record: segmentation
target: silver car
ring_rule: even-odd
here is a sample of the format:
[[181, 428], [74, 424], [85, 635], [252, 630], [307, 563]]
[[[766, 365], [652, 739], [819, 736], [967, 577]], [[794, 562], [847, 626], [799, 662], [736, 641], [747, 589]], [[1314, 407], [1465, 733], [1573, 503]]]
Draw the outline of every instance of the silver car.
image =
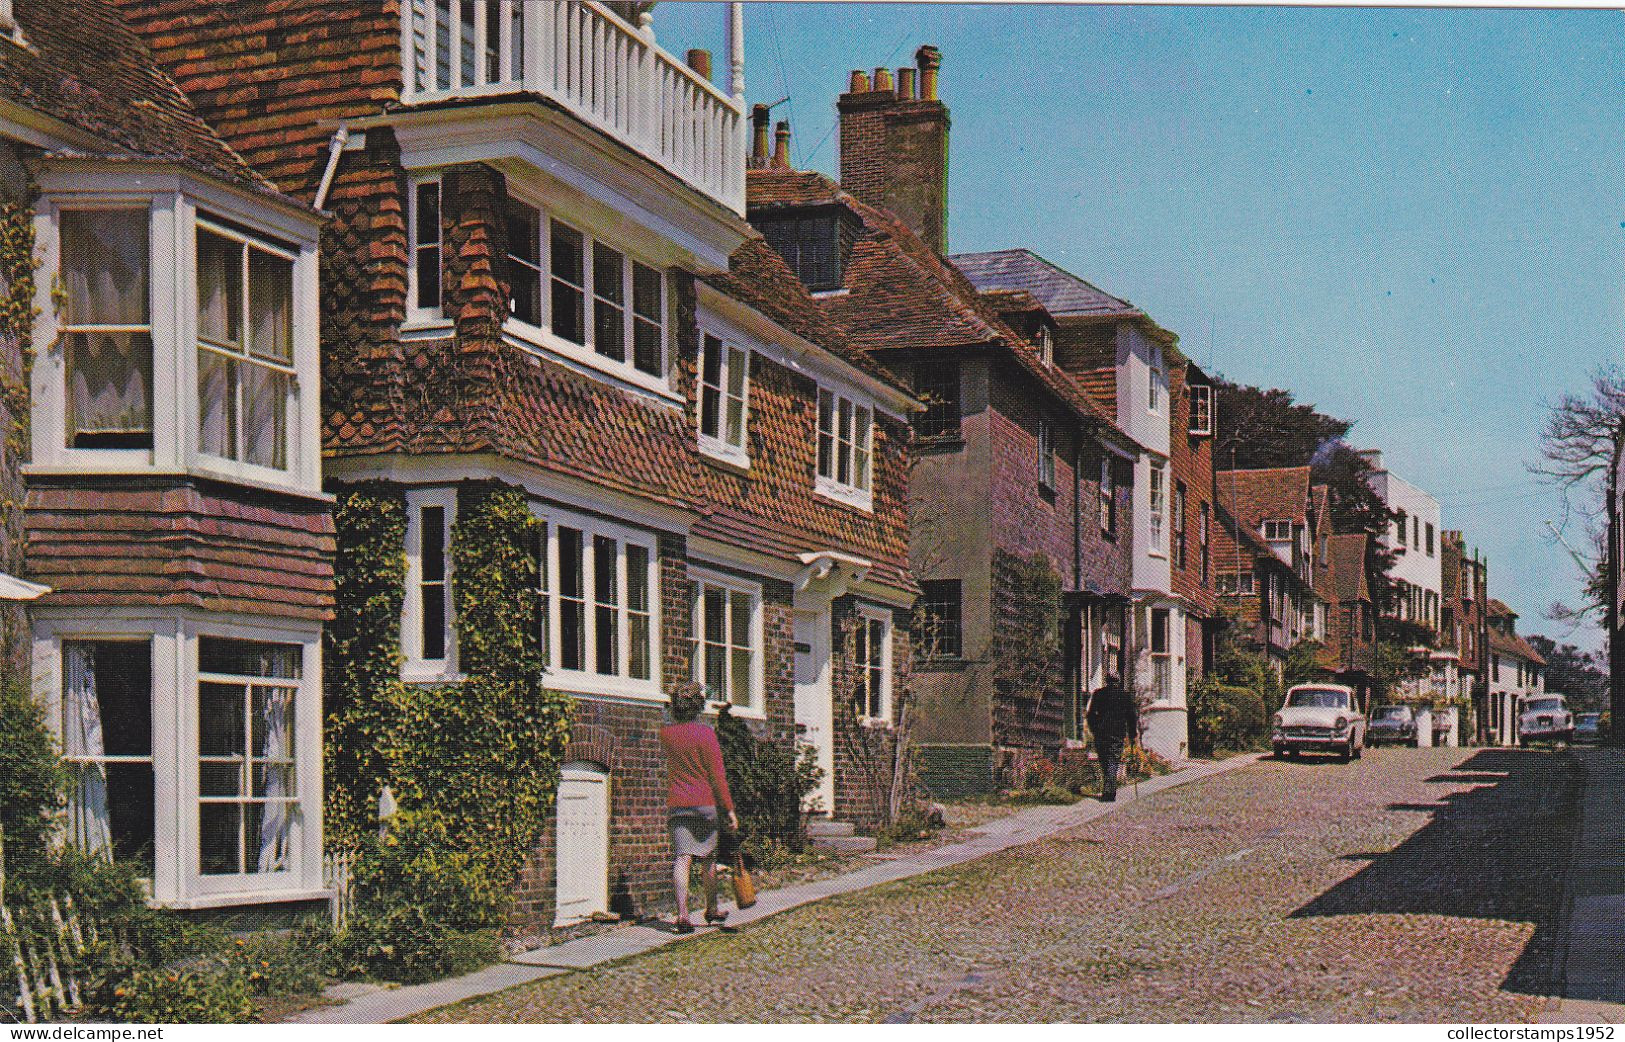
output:
[[1366, 717], [1360, 712], [1353, 689], [1342, 685], [1324, 684], [1295, 685], [1288, 691], [1283, 705], [1273, 719], [1272, 746], [1277, 757], [1296, 757], [1300, 752], [1309, 751], [1333, 753], [1345, 762], [1359, 758], [1363, 751], [1367, 729]]
[[1518, 702], [1517, 732], [1519, 745], [1524, 746], [1536, 741], [1572, 742], [1575, 728], [1574, 716], [1569, 710], [1563, 697], [1559, 695], [1540, 695], [1520, 698]]

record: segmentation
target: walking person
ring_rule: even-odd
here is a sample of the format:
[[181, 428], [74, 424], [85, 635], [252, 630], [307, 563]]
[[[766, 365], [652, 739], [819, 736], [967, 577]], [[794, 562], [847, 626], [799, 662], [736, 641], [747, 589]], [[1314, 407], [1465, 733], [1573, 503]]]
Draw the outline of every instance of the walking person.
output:
[[1105, 684], [1092, 695], [1087, 713], [1087, 722], [1095, 743], [1102, 777], [1102, 790], [1100, 798], [1103, 802], [1115, 802], [1124, 745], [1129, 735], [1137, 733], [1137, 707], [1115, 674], [1108, 674]]
[[693, 933], [694, 927], [688, 916], [689, 880], [693, 859], [701, 857], [706, 923], [721, 923], [727, 916], [718, 910], [716, 866], [720, 813], [725, 813], [729, 828], [737, 830], [738, 822], [727, 783], [721, 749], [714, 729], [697, 719], [707, 703], [702, 685], [692, 682], [680, 685], [671, 696], [670, 711], [673, 722], [661, 729], [660, 739], [667, 763], [669, 785], [668, 804], [669, 827], [674, 853], [673, 878], [677, 909], [675, 928], [678, 933]]

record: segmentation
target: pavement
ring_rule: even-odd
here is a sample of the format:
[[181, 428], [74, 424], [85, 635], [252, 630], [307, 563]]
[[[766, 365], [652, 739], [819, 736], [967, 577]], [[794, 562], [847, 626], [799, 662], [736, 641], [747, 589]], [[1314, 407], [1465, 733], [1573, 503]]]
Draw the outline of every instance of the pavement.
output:
[[[1258, 762], [1259, 756], [1245, 755], [1211, 763], [1192, 763], [1174, 773], [1121, 788], [1116, 803], [1103, 803], [1089, 797], [1074, 804], [1035, 807], [979, 826], [962, 841], [910, 854], [865, 858], [869, 865], [835, 877], [761, 893], [755, 907], [730, 912], [728, 926], [740, 928], [807, 904], [974, 861], [1077, 827], [1160, 792], [1219, 775]], [[637, 925], [515, 955], [508, 961], [463, 976], [426, 984], [362, 991], [353, 987], [328, 997], [342, 999], [338, 1004], [309, 1010], [290, 1018], [291, 1022], [339, 1024], [382, 1023], [410, 1017], [447, 1004], [578, 971], [594, 968], [706, 936], [710, 931], [703, 928], [690, 935], [679, 935], [649, 926]]]
[[1568, 913], [1559, 937], [1562, 996], [1543, 1019], [1552, 1023], [1625, 1023], [1625, 748], [1582, 748], [1573, 751], [1584, 772], [1580, 827], [1571, 855], [1566, 898]]

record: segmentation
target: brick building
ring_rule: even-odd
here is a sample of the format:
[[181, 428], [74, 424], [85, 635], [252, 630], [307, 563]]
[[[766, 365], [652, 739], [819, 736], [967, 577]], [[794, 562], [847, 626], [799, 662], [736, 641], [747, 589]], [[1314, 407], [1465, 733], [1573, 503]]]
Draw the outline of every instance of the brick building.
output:
[[1448, 530], [1441, 533], [1441, 583], [1443, 604], [1441, 618], [1441, 644], [1453, 653], [1458, 675], [1458, 696], [1472, 701], [1472, 715], [1462, 723], [1480, 741], [1488, 740], [1490, 715], [1488, 679], [1489, 667], [1489, 624], [1487, 608], [1487, 562], [1478, 549], [1469, 547], [1462, 532]]
[[407, 682], [435, 685], [458, 678], [458, 625], [447, 588], [454, 522], [468, 492], [494, 482], [522, 489], [545, 524], [542, 641], [549, 685], [574, 697], [574, 730], [555, 820], [527, 867], [516, 928], [532, 934], [620, 905], [659, 902], [670, 892], [658, 734], [671, 686], [694, 677], [760, 730], [814, 745], [825, 771], [819, 809], [871, 825], [884, 810], [863, 757], [888, 745], [894, 705], [909, 673], [906, 474], [912, 397], [847, 343], [746, 223], [742, 15], [727, 7], [732, 50], [724, 89], [710, 82], [709, 55], [688, 66], [655, 45], [650, 15], [629, 23], [607, 5], [487, 3], [336, 4], [307, 0], [248, 10], [184, 0], [123, 0], [156, 52], [228, 142], [283, 191], [329, 210], [322, 267], [325, 473], [330, 486], [381, 481], [407, 502], [407, 591], [399, 639]]
[[1353, 687], [1359, 695], [1363, 706], [1369, 709], [1374, 687], [1376, 660], [1376, 610], [1368, 583], [1367, 566], [1368, 536], [1363, 533], [1331, 534], [1327, 541], [1327, 551], [1317, 570], [1317, 593], [1327, 605], [1325, 640], [1328, 666], [1337, 682]]
[[[1052, 755], [1076, 737], [1088, 692], [1103, 684], [1107, 669], [1122, 670], [1131, 540], [1130, 464], [1136, 447], [1053, 361], [1053, 319], [1032, 296], [985, 297], [941, 254], [945, 246], [947, 108], [937, 96], [938, 54], [922, 47], [915, 68], [852, 74], [851, 91], [839, 98], [842, 183], [790, 168], [782, 144], [773, 160], [759, 154], [749, 178], [749, 215], [860, 349], [908, 380], [928, 407], [915, 422], [915, 460], [911, 478], [911, 561], [923, 592], [915, 622], [926, 640], [912, 681], [919, 708], [914, 732], [928, 784], [940, 793], [983, 789], [1036, 755]], [[1001, 661], [1038, 650], [999, 644], [1003, 637], [1032, 625], [1036, 613], [1046, 631], [1059, 619], [1060, 664], [1052, 683], [1035, 687], [1001, 683]], [[1039, 603], [1027, 595], [1033, 561], [1054, 576], [1060, 599]]]
[[1220, 595], [1235, 607], [1244, 641], [1266, 655], [1278, 671], [1284, 667], [1287, 652], [1301, 640], [1324, 641], [1327, 635], [1326, 605], [1315, 588], [1317, 546], [1313, 535], [1319, 527], [1308, 467], [1220, 471], [1215, 478], [1220, 519], [1217, 557]]
[[1135, 443], [1132, 555], [1130, 655], [1136, 661], [1136, 689], [1143, 704], [1144, 738], [1148, 748], [1170, 758], [1184, 756], [1187, 748], [1187, 678], [1205, 671], [1214, 632], [1215, 587], [1212, 567], [1213, 487], [1212, 436], [1215, 404], [1212, 382], [1177, 350], [1177, 338], [1137, 308], [1025, 249], [955, 255], [954, 262], [983, 290], [1024, 291], [1033, 295], [1055, 318], [1054, 360]]
[[[112, 4], [99, 0], [41, 0], [0, 10], [0, 192], [33, 217], [34, 293], [31, 350], [8, 341], [8, 369], [30, 360], [26, 428], [8, 416], [5, 563], [50, 586], [30, 610], [32, 686], [58, 731], [72, 778], [67, 840], [145, 867], [155, 902], [181, 908], [300, 902], [322, 897], [321, 632], [333, 606], [331, 502], [321, 491], [318, 384], [317, 213], [258, 174], [208, 126]], [[18, 437], [27, 428], [26, 518], [17, 513]]]

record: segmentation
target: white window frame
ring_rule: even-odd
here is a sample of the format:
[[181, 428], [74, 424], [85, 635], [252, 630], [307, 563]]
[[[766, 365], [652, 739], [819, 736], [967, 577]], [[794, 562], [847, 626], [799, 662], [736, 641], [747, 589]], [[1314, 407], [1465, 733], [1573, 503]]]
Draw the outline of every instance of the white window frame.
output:
[[[741, 467], [750, 466], [749, 444], [751, 385], [754, 353], [749, 346], [706, 324], [699, 327], [699, 351], [696, 370], [696, 387], [695, 418], [699, 449], [707, 455]], [[704, 429], [704, 414], [706, 394], [714, 391], [718, 401], [718, 424], [716, 435], [708, 434]], [[738, 401], [741, 412], [739, 439], [737, 445], [727, 439], [728, 409], [732, 401]], [[706, 364], [712, 344], [717, 345], [721, 356], [718, 372], [720, 385], [713, 385], [705, 380]], [[742, 395], [734, 396], [728, 389], [736, 364], [743, 366]]]
[[[815, 398], [814, 433], [815, 491], [822, 496], [867, 511], [872, 511], [875, 456], [874, 449], [875, 412], [873, 402], [831, 385], [819, 384]], [[842, 453], [847, 456], [848, 475], [864, 477], [862, 483], [842, 482], [838, 476]], [[830, 474], [826, 475], [822, 468], [822, 444], [827, 436], [831, 441]], [[830, 399], [833, 429], [825, 429], [823, 402], [826, 396]], [[860, 414], [868, 417], [867, 427], [860, 442], [857, 429]], [[849, 406], [850, 426], [842, 422], [840, 408], [842, 401]], [[859, 462], [867, 460], [866, 467], [860, 471]]]
[[1267, 519], [1260, 522], [1261, 537], [1267, 542], [1291, 542], [1293, 538], [1292, 531], [1293, 525], [1289, 519]]
[[[673, 330], [671, 275], [667, 268], [630, 249], [599, 228], [573, 214], [563, 214], [547, 202], [510, 181], [506, 197], [537, 211], [539, 220], [538, 257], [526, 263], [540, 271], [540, 327], [510, 314], [504, 319], [504, 333], [522, 346], [538, 349], [669, 400], [675, 398], [671, 382]], [[583, 344], [553, 332], [551, 310], [553, 277], [551, 247], [553, 222], [563, 224], [581, 235], [583, 274]], [[595, 344], [595, 321], [594, 248], [601, 245], [622, 257], [624, 361], [599, 353]], [[635, 270], [638, 265], [658, 273], [660, 284], [660, 374], [651, 374], [635, 366], [635, 330], [638, 320], [635, 304]]]
[[1166, 376], [1163, 359], [1160, 350], [1153, 349], [1148, 360], [1148, 389], [1147, 410], [1150, 415], [1161, 416], [1166, 398]]
[[[453, 601], [454, 574], [452, 533], [457, 514], [457, 491], [451, 488], [410, 489], [407, 493], [407, 525], [405, 544], [407, 566], [401, 628], [401, 646], [403, 655], [402, 678], [410, 682], [436, 682], [460, 679], [457, 661], [457, 631]], [[424, 507], [441, 507], [443, 511], [445, 565], [444, 580], [446, 591], [444, 608], [445, 654], [442, 658], [428, 659], [423, 656], [423, 612], [422, 511]]]
[[1036, 436], [1038, 484], [1041, 489], [1052, 492], [1056, 486], [1055, 425], [1048, 419], [1040, 418], [1037, 423]]
[[1097, 494], [1100, 531], [1104, 536], [1115, 538], [1118, 528], [1117, 505], [1116, 499], [1117, 491], [1114, 476], [1114, 462], [1110, 454], [1103, 452], [1101, 458], [1099, 480]]
[[[1151, 666], [1151, 676], [1154, 700], [1158, 702], [1172, 701], [1174, 688], [1173, 677], [1173, 641], [1174, 617], [1170, 608], [1147, 608], [1147, 624], [1146, 647]], [[1159, 618], [1162, 623], [1162, 651], [1157, 650], [1157, 631]]]
[[[412, 179], [409, 183], [407, 203], [407, 281], [408, 285], [406, 322], [408, 326], [448, 326], [452, 324], [445, 313], [445, 205], [444, 182], [438, 173]], [[418, 241], [419, 191], [430, 185], [434, 186], [439, 205], [439, 236], [433, 247], [437, 252], [437, 273], [440, 289], [436, 306], [426, 307], [419, 304], [420, 284], [418, 257], [420, 250], [431, 248], [428, 244]]]
[[751, 617], [748, 623], [750, 663], [750, 676], [748, 680], [749, 703], [742, 705], [731, 702], [728, 693], [728, 676], [720, 681], [720, 697], [714, 692], [710, 697], [712, 702], [729, 702], [736, 715], [765, 719], [765, 648], [763, 596], [762, 585], [706, 569], [689, 568], [689, 576], [693, 585], [691, 642], [693, 647], [692, 672], [694, 680], [709, 687], [714, 681], [706, 676], [704, 596], [707, 589], [721, 591], [725, 597], [724, 635], [727, 642], [726, 669], [732, 672], [732, 652], [739, 646], [732, 644], [733, 594], [743, 594], [749, 599]]
[[[185, 174], [48, 171], [40, 173], [40, 198], [33, 217], [40, 276], [36, 280], [34, 342], [38, 350], [31, 381], [31, 462], [24, 466], [33, 474], [117, 473], [121, 474], [190, 473], [238, 484], [303, 494], [321, 490], [319, 405], [313, 392], [319, 381], [319, 283], [315, 227]], [[293, 390], [287, 416], [287, 468], [272, 468], [205, 454], [199, 450], [200, 405], [198, 401], [196, 228], [198, 224], [229, 225], [230, 233], [281, 252], [293, 262]], [[69, 210], [146, 210], [149, 216], [149, 321], [153, 346], [152, 449], [71, 448], [67, 446], [69, 393], [62, 323], [55, 298], [61, 271], [60, 213]]]
[[[210, 908], [278, 901], [320, 899], [331, 895], [322, 882], [322, 771], [321, 636], [319, 626], [224, 613], [202, 621], [149, 611], [117, 611], [98, 619], [58, 617], [37, 619], [33, 628], [32, 672], [52, 729], [61, 729], [65, 672], [63, 645], [70, 642], [150, 641], [152, 650], [152, 758], [154, 773], [154, 819], [155, 870], [150, 887], [155, 903], [173, 908]], [[204, 876], [200, 870], [198, 735], [199, 723], [199, 647], [203, 637], [300, 645], [300, 669], [294, 706], [294, 741], [297, 796], [289, 842], [289, 869], [282, 872]]]
[[[532, 514], [547, 523], [545, 551], [549, 584], [547, 605], [546, 672], [550, 686], [567, 693], [621, 697], [650, 701], [667, 701], [662, 685], [661, 592], [661, 568], [657, 534], [604, 521], [547, 504], [533, 503]], [[563, 669], [559, 542], [559, 529], [568, 528], [582, 532], [582, 669]], [[616, 597], [614, 608], [616, 619], [617, 675], [600, 674], [595, 671], [597, 616], [595, 597], [596, 555], [595, 536], [617, 542]], [[628, 601], [628, 578], [625, 549], [628, 544], [643, 548], [648, 556], [649, 678], [631, 677], [630, 618], [635, 614]]]
[[1148, 553], [1153, 556], [1166, 556], [1166, 541], [1168, 497], [1166, 464], [1153, 462], [1149, 465], [1147, 490], [1148, 502], [1147, 520], [1148, 542]]
[[859, 707], [860, 722], [867, 724], [890, 724], [893, 718], [892, 663], [892, 646], [894, 639], [892, 614], [883, 608], [865, 604], [859, 604], [853, 616], [858, 623], [866, 627], [873, 622], [881, 622], [883, 635], [879, 666], [858, 661], [854, 655], [853, 670], [864, 669], [873, 673], [878, 667], [880, 681], [879, 716], [870, 716], [867, 704]]
[[1188, 434], [1198, 436], [1212, 436], [1214, 432], [1214, 390], [1211, 385], [1201, 384], [1191, 384], [1187, 387], [1191, 398], [1191, 408], [1188, 426]]

